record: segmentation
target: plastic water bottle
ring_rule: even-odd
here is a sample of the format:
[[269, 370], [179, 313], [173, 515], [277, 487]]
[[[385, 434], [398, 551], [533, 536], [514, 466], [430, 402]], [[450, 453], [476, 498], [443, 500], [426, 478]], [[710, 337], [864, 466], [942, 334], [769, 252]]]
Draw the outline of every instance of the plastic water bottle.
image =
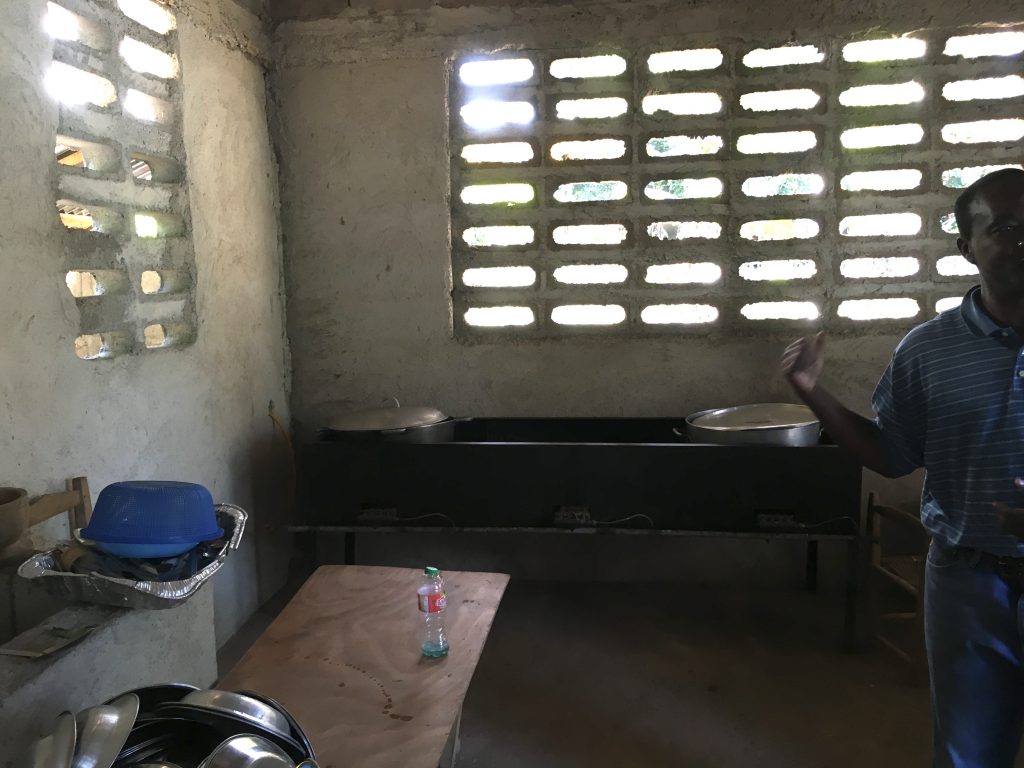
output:
[[418, 605], [424, 621], [422, 654], [429, 657], [441, 657], [447, 655], [449, 648], [445, 626], [446, 596], [444, 583], [438, 567], [425, 567], [421, 585], [418, 589]]

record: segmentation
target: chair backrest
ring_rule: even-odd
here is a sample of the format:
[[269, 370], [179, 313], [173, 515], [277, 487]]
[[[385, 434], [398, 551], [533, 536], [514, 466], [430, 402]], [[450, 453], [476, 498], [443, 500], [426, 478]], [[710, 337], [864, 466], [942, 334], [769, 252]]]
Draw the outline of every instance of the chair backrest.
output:
[[67, 491], [47, 494], [36, 498], [31, 501], [29, 509], [29, 527], [33, 526], [66, 512], [71, 530], [86, 527], [92, 512], [92, 506], [87, 477], [74, 477], [66, 481]]
[[886, 521], [887, 539], [890, 546], [897, 543], [896, 550], [908, 550], [903, 554], [919, 554], [927, 551], [931, 536], [921, 523], [919, 516], [907, 510], [879, 503], [875, 493], [870, 493], [868, 498], [867, 515], [867, 530], [871, 543], [872, 561], [877, 563], [882, 554], [883, 543], [882, 538], [882, 520]]

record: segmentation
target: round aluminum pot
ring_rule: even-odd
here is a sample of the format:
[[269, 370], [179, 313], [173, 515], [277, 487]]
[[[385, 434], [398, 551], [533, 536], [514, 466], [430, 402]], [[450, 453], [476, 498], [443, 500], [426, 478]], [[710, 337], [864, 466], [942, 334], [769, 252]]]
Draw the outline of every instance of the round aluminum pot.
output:
[[21, 488], [5, 487], [0, 487], [0, 550], [17, 541], [28, 527], [29, 515], [29, 498], [26, 490]]
[[328, 441], [344, 442], [349, 441], [371, 441], [384, 440], [411, 443], [426, 443], [449, 442], [453, 439], [456, 421], [435, 408], [402, 406], [394, 399], [395, 406], [355, 412], [336, 417], [320, 430], [321, 438]]
[[698, 411], [688, 416], [685, 421], [689, 438], [696, 443], [714, 443], [726, 445], [752, 445], [801, 447], [819, 444], [821, 428], [819, 420], [807, 406], [785, 403], [764, 403]]

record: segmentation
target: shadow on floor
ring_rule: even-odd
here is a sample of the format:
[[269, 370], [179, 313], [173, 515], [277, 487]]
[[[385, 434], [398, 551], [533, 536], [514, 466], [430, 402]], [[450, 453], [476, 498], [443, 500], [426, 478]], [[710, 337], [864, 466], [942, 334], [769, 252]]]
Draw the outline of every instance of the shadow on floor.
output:
[[[574, 584], [513, 580], [501, 605], [464, 706], [460, 768], [750, 768], [925, 768], [930, 762], [930, 721], [927, 689], [910, 687], [905, 668], [881, 651], [846, 655], [840, 651], [842, 608], [838, 599], [795, 592], [665, 584]], [[297, 590], [298, 579], [262, 608], [222, 650], [218, 659], [222, 675], [236, 663]]]
[[638, 766], [831, 768], [865, 766], [912, 768], [930, 764], [930, 726], [927, 690], [908, 687], [899, 664], [880, 654], [843, 655], [839, 650], [841, 611], [838, 602], [790, 591], [761, 592], [666, 585], [571, 585], [513, 582], [500, 608], [464, 708], [460, 765], [466, 768], [592, 768]]

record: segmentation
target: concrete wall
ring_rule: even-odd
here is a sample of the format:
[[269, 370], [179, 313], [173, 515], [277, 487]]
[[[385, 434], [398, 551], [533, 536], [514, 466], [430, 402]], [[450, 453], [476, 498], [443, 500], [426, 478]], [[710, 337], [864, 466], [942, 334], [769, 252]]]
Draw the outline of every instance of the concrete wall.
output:
[[[126, 479], [180, 479], [206, 484], [217, 500], [232, 501], [251, 511], [253, 524], [243, 546], [216, 579], [216, 638], [223, 643], [283, 578], [288, 541], [271, 527], [281, 521], [288, 480], [288, 457], [267, 413], [270, 400], [287, 424], [288, 369], [276, 194], [276, 170], [267, 131], [261, 27], [252, 15], [232, 3], [179, 3], [179, 38], [183, 75], [183, 134], [187, 156], [196, 269], [197, 342], [185, 349], [87, 362], [75, 357], [78, 311], [65, 285], [61, 227], [54, 210], [56, 169], [52, 154], [58, 107], [42, 88], [52, 47], [42, 28], [45, 0], [16, 0], [0, 4], [0, 137], [4, 167], [0, 187], [0, 484], [26, 487], [32, 495], [62, 488], [65, 477], [87, 474], [95, 494], [110, 482]], [[211, 630], [190, 622], [180, 628], [197, 633]]]
[[97, 629], [71, 648], [39, 660], [0, 655], [0, 768], [21, 768], [25, 752], [33, 740], [50, 734], [55, 717], [65, 710], [74, 712], [97, 705], [129, 689], [170, 682], [186, 683], [200, 687], [209, 687], [217, 677], [216, 650], [212, 633], [188, 632], [187, 627], [209, 627], [214, 618], [213, 591], [206, 586], [183, 605], [166, 611], [124, 611], [96, 606], [78, 606], [65, 609], [41, 624], [39, 629], [52, 627], [70, 630], [94, 625]]
[[[393, 395], [408, 404], [432, 404], [454, 415], [612, 416], [681, 415], [709, 406], [793, 397], [775, 371], [787, 336], [702, 340], [698, 338], [583, 338], [462, 343], [452, 338], [449, 211], [448, 62], [457, 52], [513, 47], [570, 49], [597, 43], [619, 46], [687, 45], [735, 39], [737, 29], [750, 41], [754, 19], [767, 45], [829, 33], [844, 34], [879, 28], [890, 31], [1019, 20], [1020, 12], [1002, 1], [973, 4], [874, 1], [866, 4], [795, 2], [766, 13], [758, 3], [672, 2], [629, 3], [506, 4], [502, 7], [415, 8], [429, 3], [406, 2], [395, 12], [355, 5], [322, 20], [286, 21], [275, 30], [278, 66], [273, 83], [280, 124], [278, 142], [282, 168], [282, 217], [289, 283], [289, 327], [294, 367], [293, 411], [300, 422], [313, 427], [329, 407], [354, 409]], [[855, 408], [868, 412], [870, 394], [903, 329], [834, 337], [829, 344], [825, 383]], [[868, 486], [886, 486], [891, 498], [914, 504], [920, 476], [891, 485], [868, 473]], [[289, 5], [285, 15], [306, 19], [330, 13], [330, 3], [313, 1]]]

